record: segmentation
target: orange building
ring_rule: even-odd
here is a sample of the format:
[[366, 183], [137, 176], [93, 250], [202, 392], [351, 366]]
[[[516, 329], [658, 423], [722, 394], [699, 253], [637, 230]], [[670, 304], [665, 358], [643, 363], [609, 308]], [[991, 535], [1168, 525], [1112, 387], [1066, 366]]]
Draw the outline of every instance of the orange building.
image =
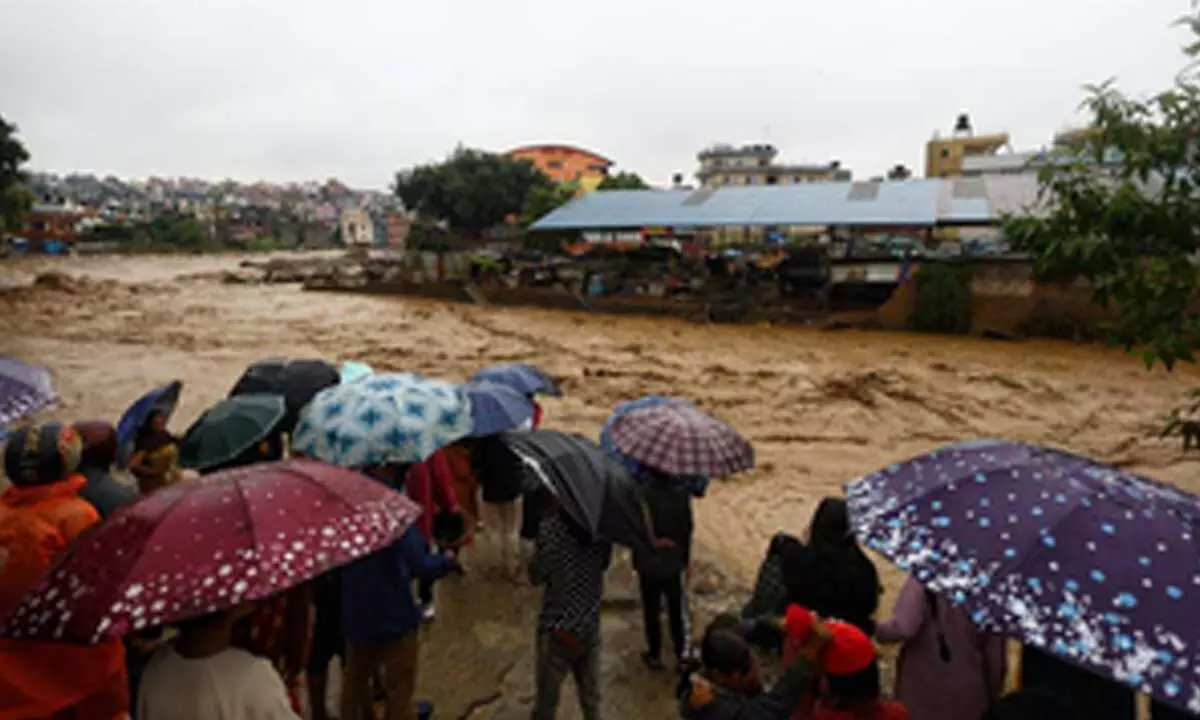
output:
[[613, 166], [613, 161], [597, 154], [575, 146], [560, 144], [542, 144], [524, 146], [511, 150], [506, 154], [512, 158], [529, 160], [542, 172], [553, 180], [563, 183], [578, 182], [584, 191], [591, 191], [607, 177], [609, 168]]

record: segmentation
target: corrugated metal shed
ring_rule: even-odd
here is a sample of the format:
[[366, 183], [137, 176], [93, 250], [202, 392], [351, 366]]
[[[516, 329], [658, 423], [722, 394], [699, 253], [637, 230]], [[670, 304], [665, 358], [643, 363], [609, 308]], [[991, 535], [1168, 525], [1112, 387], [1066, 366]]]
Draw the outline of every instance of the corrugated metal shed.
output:
[[756, 226], [909, 226], [926, 227], [942, 224], [989, 222], [998, 218], [1001, 211], [1010, 211], [1036, 198], [1037, 177], [1018, 175], [962, 179], [922, 179], [877, 183], [813, 183], [790, 185], [710, 188], [694, 190], [599, 191], [580, 197], [541, 218], [531, 228], [535, 230], [568, 230], [655, 227], [700, 228]]

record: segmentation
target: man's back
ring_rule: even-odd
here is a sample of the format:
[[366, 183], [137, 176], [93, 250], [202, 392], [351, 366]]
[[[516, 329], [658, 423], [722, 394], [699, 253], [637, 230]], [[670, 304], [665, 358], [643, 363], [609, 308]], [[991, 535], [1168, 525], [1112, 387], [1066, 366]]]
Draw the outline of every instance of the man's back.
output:
[[536, 551], [529, 568], [530, 579], [535, 584], [544, 586], [542, 605], [539, 621], [539, 630], [543, 632], [557, 630], [569, 632], [581, 636], [588, 635], [598, 629], [601, 601], [603, 594], [605, 572], [611, 560], [612, 546], [606, 542], [587, 542], [577, 536], [556, 512], [547, 516], [540, 524]]

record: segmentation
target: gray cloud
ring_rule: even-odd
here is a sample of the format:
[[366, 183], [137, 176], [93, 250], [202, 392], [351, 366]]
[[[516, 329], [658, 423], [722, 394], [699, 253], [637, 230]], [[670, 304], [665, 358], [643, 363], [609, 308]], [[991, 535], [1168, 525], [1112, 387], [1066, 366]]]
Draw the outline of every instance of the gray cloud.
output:
[[1147, 92], [1167, 84], [1180, 65], [1181, 32], [1167, 27], [1187, 6], [1186, 0], [1011, 0], [1001, 4], [967, 0], [863, 0], [844, 4], [767, 0], [615, 0], [587, 5], [547, 0], [449, 0], [443, 3], [348, 0], [6, 0], [0, 7], [6, 30], [0, 49], [0, 112], [19, 123], [38, 168], [138, 175], [158, 174], [286, 180], [337, 176], [357, 186], [384, 187], [396, 168], [440, 156], [458, 142], [500, 150], [526, 142], [566, 141], [593, 149], [657, 182], [694, 169], [696, 150], [709, 143], [769, 140], [793, 161], [840, 159], [863, 177], [900, 161], [920, 169], [923, 144], [935, 129], [947, 130], [957, 112], [970, 110], [978, 130], [1009, 130], [1018, 146], [1038, 145], [1075, 119], [1081, 84], [1114, 76], [1130, 91]]

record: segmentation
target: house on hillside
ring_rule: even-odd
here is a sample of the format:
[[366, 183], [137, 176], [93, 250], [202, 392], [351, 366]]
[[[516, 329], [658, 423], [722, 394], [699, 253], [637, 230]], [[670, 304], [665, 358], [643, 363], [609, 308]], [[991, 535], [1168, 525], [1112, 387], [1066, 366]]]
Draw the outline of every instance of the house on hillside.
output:
[[348, 246], [372, 246], [375, 241], [375, 227], [371, 217], [363, 209], [357, 208], [344, 209], [340, 216], [340, 233], [343, 243]]

